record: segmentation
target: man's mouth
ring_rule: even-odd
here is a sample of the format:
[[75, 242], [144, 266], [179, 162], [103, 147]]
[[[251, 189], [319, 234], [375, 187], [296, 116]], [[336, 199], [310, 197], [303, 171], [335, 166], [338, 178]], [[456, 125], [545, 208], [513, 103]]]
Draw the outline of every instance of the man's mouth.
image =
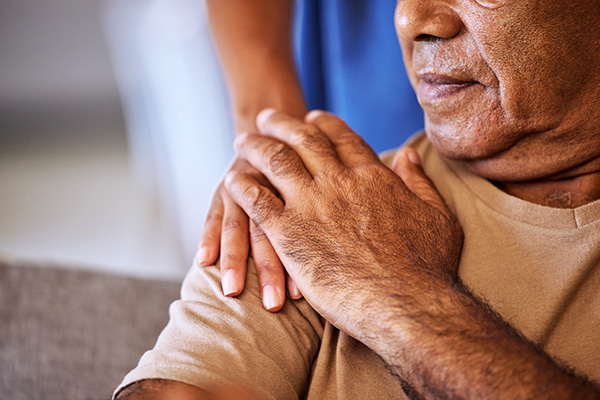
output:
[[479, 82], [471, 80], [466, 80], [441, 74], [429, 73], [419, 74], [419, 81], [417, 91], [418, 98], [423, 103], [431, 103], [440, 101], [447, 97], [452, 96], [467, 90]]

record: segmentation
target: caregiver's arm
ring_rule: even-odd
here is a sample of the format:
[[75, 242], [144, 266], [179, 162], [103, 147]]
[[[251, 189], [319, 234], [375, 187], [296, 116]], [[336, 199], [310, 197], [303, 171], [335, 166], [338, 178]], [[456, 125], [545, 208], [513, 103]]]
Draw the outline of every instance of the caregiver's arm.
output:
[[[211, 25], [223, 64], [231, 96], [236, 132], [256, 132], [255, 119], [258, 112], [265, 107], [278, 107], [297, 117], [302, 117], [306, 111], [305, 105], [294, 62], [291, 34], [292, 26], [293, 0], [207, 0]], [[214, 196], [200, 241], [197, 261], [200, 266], [214, 265], [220, 254], [224, 295], [237, 296], [244, 288], [246, 269], [250, 240], [254, 259], [257, 266], [264, 307], [271, 311], [279, 311], [285, 300], [285, 284], [288, 279], [288, 288], [293, 299], [301, 296], [294, 284], [286, 276], [280, 261], [268, 240], [261, 230], [249, 223], [246, 214], [233, 202], [221, 184]], [[231, 169], [254, 173], [257, 178], [261, 175], [245, 161], [237, 159]]]
[[225, 71], [233, 104], [233, 108], [237, 131], [256, 131], [255, 120], [258, 113], [267, 104], [275, 104], [292, 115], [302, 117], [306, 111], [303, 96], [296, 72], [291, 36], [292, 26], [293, 0], [207, 0], [210, 22]]

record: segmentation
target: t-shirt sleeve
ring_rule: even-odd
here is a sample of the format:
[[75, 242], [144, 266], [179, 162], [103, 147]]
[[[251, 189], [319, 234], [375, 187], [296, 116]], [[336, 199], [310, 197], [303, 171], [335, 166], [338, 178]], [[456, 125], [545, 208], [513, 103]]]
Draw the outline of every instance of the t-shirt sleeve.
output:
[[324, 321], [305, 300], [292, 301], [288, 298], [283, 309], [277, 313], [269, 313], [262, 307], [257, 276], [253, 262], [249, 260], [246, 286], [241, 295], [236, 298], [225, 297], [222, 293], [219, 266], [204, 268], [192, 267], [185, 278], [181, 292], [181, 300], [176, 301], [169, 307], [170, 321], [159, 337], [155, 347], [143, 355], [137, 367], [127, 375], [115, 393], [126, 386], [139, 380], [157, 378], [173, 380], [190, 384], [210, 392], [225, 388], [233, 388], [246, 390], [257, 399], [297, 399], [303, 397], [307, 387], [314, 358], [318, 351], [324, 328]]

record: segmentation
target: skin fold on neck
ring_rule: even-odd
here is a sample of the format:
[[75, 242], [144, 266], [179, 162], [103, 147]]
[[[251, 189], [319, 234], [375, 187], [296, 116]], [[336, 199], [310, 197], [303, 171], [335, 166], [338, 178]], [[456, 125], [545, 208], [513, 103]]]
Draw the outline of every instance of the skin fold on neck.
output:
[[497, 187], [509, 194], [524, 200], [541, 205], [556, 208], [576, 208], [600, 199], [600, 169], [595, 171], [577, 174], [577, 175], [563, 176], [532, 182], [493, 182]]

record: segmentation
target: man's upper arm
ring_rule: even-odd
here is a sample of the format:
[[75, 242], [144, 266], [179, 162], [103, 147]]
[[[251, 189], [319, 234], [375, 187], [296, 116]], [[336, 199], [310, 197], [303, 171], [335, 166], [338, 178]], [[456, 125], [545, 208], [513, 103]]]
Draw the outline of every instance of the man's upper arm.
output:
[[279, 398], [301, 398], [305, 392], [314, 358], [318, 350], [323, 329], [323, 322], [316, 312], [303, 300], [293, 302], [288, 300], [282, 310], [277, 314], [268, 313], [262, 306], [254, 264], [249, 260], [246, 288], [238, 298], [229, 298], [222, 295], [218, 267], [200, 268], [192, 267], [182, 286], [182, 298], [171, 305], [169, 323], [160, 336], [154, 349], [145, 353], [136, 369], [128, 374], [117, 392], [131, 383], [147, 379], [164, 379], [182, 382], [213, 393], [230, 389], [240, 390], [260, 399]]
[[195, 400], [216, 400], [204, 391], [191, 385], [180, 382], [158, 379], [149, 379], [136, 382], [122, 389], [116, 399], [117, 400]]

